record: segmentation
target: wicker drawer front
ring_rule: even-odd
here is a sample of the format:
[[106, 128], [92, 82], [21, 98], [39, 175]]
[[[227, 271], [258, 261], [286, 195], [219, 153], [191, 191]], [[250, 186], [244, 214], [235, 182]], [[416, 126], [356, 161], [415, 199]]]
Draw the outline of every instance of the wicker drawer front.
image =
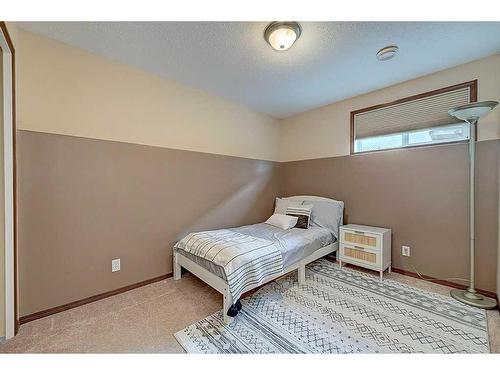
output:
[[341, 259], [349, 260], [353, 260], [357, 262], [374, 265], [378, 265], [379, 261], [379, 253], [367, 251], [367, 250], [360, 247], [351, 247], [347, 245], [343, 245], [341, 249]]
[[375, 249], [379, 249], [379, 236], [373, 234], [361, 232], [357, 232], [343, 231], [343, 242], [350, 243], [355, 245], [359, 245], [363, 247], [369, 247]]

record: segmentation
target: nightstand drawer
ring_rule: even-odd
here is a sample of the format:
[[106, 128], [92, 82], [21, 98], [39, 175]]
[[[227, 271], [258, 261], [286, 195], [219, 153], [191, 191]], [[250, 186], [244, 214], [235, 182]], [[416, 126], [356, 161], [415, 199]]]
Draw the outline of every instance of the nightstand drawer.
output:
[[381, 248], [381, 239], [379, 235], [371, 233], [367, 233], [362, 231], [358, 231], [342, 230], [342, 236], [341, 243], [351, 244], [355, 246], [357, 245], [364, 248], [379, 249]]
[[379, 252], [368, 249], [358, 246], [351, 246], [346, 244], [342, 244], [340, 250], [340, 260], [349, 262], [349, 260], [374, 266], [380, 265], [380, 254]]

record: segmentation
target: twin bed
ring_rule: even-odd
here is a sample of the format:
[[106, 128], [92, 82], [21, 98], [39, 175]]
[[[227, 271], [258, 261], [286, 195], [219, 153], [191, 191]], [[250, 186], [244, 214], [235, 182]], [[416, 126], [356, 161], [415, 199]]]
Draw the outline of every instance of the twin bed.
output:
[[182, 239], [174, 246], [173, 259], [174, 280], [181, 279], [181, 267], [186, 269], [218, 291], [223, 295], [224, 322], [228, 323], [241, 307], [239, 299], [242, 294], [297, 269], [299, 284], [305, 282], [305, 267], [308, 263], [334, 252], [338, 249], [338, 230], [343, 221], [343, 202], [315, 196], [294, 196], [285, 199], [288, 201], [312, 206], [311, 223], [307, 229], [296, 228], [284, 229], [265, 223], [261, 223], [235, 228], [212, 231], [192, 233]]

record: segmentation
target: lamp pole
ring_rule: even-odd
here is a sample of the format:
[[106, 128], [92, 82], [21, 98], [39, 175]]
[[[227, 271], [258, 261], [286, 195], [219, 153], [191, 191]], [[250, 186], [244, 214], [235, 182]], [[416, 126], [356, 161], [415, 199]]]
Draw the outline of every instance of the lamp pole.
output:
[[470, 285], [468, 289], [469, 292], [474, 295], [477, 293], [475, 289], [475, 158], [476, 136], [477, 119], [474, 119], [469, 122], [470, 125], [469, 148], [469, 221], [470, 251]]
[[469, 232], [470, 274], [469, 287], [465, 290], [459, 289], [455, 289], [450, 292], [451, 296], [459, 301], [469, 305], [485, 309], [491, 309], [495, 308], [497, 304], [495, 299], [484, 296], [478, 293], [475, 289], [475, 159], [476, 137], [476, 131], [478, 119], [490, 112], [498, 103], [494, 101], [481, 102], [464, 105], [451, 109], [448, 113], [453, 116], [470, 124], [469, 129], [470, 133], [469, 138]]

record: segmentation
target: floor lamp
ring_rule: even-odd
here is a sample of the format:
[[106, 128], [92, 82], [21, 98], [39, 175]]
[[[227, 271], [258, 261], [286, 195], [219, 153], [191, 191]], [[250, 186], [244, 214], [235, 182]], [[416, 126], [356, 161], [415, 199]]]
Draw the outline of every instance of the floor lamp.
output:
[[475, 273], [475, 227], [474, 196], [475, 170], [475, 159], [476, 129], [477, 121], [495, 108], [498, 102], [494, 101], [484, 101], [460, 106], [447, 111], [450, 115], [466, 122], [470, 124], [469, 157], [469, 196], [470, 204], [469, 208], [470, 252], [470, 286], [465, 290], [455, 289], [450, 292], [451, 296], [457, 300], [466, 304], [480, 308], [487, 309], [492, 309], [496, 307], [496, 300], [479, 294], [475, 289], [474, 281]]

